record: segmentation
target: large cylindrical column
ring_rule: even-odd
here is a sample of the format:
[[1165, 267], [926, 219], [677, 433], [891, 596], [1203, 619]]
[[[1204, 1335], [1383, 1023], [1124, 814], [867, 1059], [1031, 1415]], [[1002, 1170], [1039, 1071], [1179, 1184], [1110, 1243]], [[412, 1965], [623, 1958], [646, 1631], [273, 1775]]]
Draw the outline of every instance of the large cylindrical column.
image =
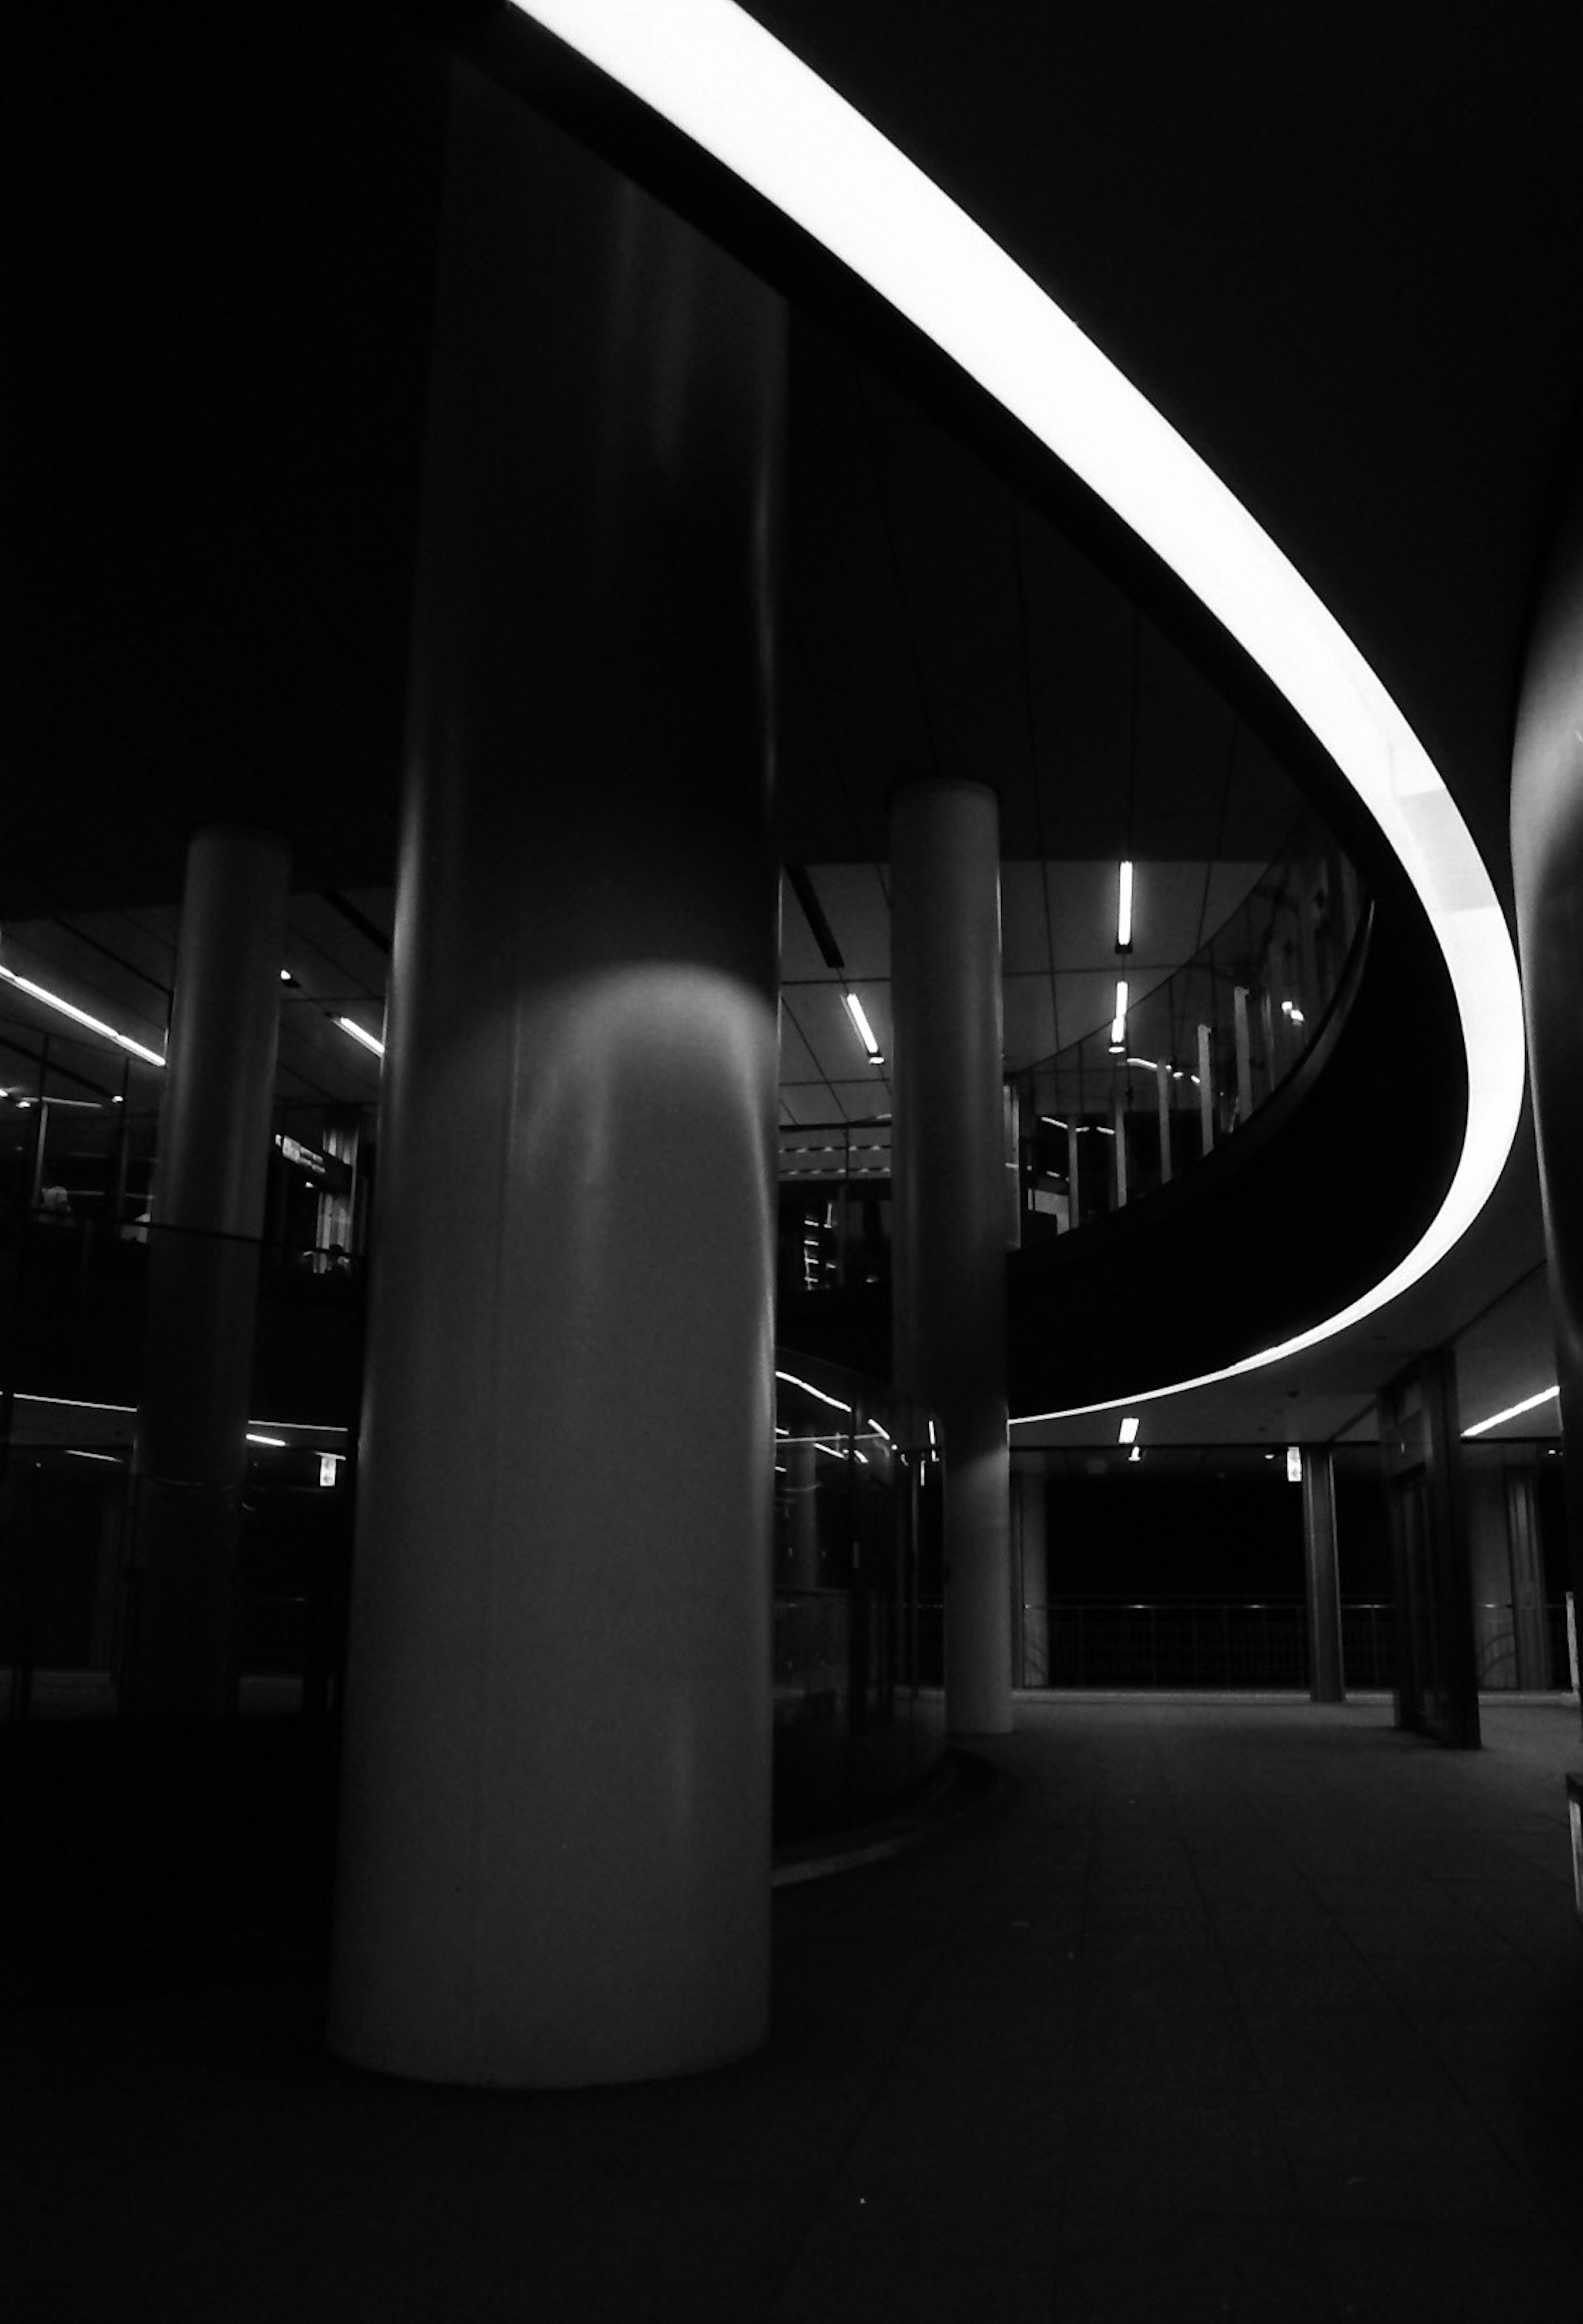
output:
[[332, 2045], [366, 2066], [448, 2081], [558, 2087], [697, 2070], [754, 2049], [767, 2024], [773, 1233], [778, 865], [770, 811], [770, 593], [777, 519], [784, 323], [778, 301], [664, 210], [465, 68], [453, 85], [415, 637], [416, 666], [387, 1028], [331, 2008]]
[[1009, 1732], [1012, 1723], [1009, 1487], [1005, 1373], [1005, 1206], [1003, 1150], [1003, 1023], [996, 796], [986, 786], [965, 780], [928, 779], [904, 785], [893, 796], [891, 818], [893, 978], [895, 1363], [899, 1385], [942, 1416], [946, 1569], [946, 1713], [949, 1730], [960, 1734]]
[[1307, 1626], [1310, 1699], [1317, 1703], [1340, 1703], [1345, 1698], [1333, 1456], [1325, 1447], [1308, 1446], [1301, 1452]]
[[193, 834], [187, 862], [152, 1213], [148, 1298], [134, 1457], [134, 1525], [119, 1698], [123, 1711], [142, 1717], [218, 1716], [234, 1707], [236, 1569], [275, 1064], [290, 853], [278, 835], [246, 827], [215, 824]]
[[1563, 1436], [1569, 1457], [1568, 1522], [1571, 1590], [1583, 1609], [1583, 1493], [1577, 1478], [1583, 1462], [1583, 1018], [1577, 1002], [1583, 974], [1583, 459], [1578, 459], [1557, 517], [1525, 667], [1516, 729], [1511, 799], [1511, 832], [1520, 960], [1546, 1234]]

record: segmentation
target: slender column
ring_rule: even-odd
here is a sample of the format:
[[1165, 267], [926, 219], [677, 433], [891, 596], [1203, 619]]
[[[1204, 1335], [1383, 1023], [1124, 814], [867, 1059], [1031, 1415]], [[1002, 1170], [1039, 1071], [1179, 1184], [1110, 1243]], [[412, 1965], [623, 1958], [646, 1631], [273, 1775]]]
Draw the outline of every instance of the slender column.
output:
[[1197, 1046], [1199, 1072], [1201, 1148], [1203, 1154], [1208, 1155], [1215, 1144], [1216, 1094], [1212, 1029], [1208, 1024], [1200, 1022], [1197, 1028]]
[[1477, 1670], [1467, 1514], [1463, 1500], [1454, 1354], [1448, 1349], [1428, 1351], [1382, 1393], [1379, 1408], [1381, 1445], [1391, 1506], [1397, 1642], [1397, 1724], [1423, 1729], [1451, 1748], [1478, 1748], [1480, 1739]]
[[770, 589], [777, 521], [784, 316], [778, 301], [675, 217], [467, 68], [457, 67], [452, 91], [386, 1061], [353, 1609], [329, 2035], [341, 2055], [384, 2070], [458, 2082], [565, 2087], [691, 2071], [745, 2054], [764, 2039], [768, 2006], [770, 1646], [778, 864], [770, 810]]
[[218, 824], [195, 832], [188, 853], [152, 1213], [147, 1310], [134, 1466], [135, 1514], [120, 1702], [123, 1711], [142, 1717], [215, 1716], [235, 1707], [235, 1582], [276, 1051], [289, 854], [277, 835]]
[[1233, 990], [1234, 1020], [1237, 1113], [1236, 1126], [1242, 1127], [1250, 1117], [1253, 1106], [1250, 1028], [1248, 1010], [1249, 989], [1237, 984]]
[[1515, 1684], [1529, 1691], [1547, 1691], [1552, 1684], [1542, 1557], [1538, 1530], [1532, 1466], [1528, 1459], [1517, 1455], [1504, 1466], [1503, 1480], [1515, 1664]]
[[948, 1729], [958, 1733], [1003, 1733], [1012, 1727], [1009, 1506], [1005, 1376], [1005, 1247], [1002, 1144], [1002, 1024], [997, 799], [988, 788], [964, 780], [931, 779], [905, 785], [893, 796], [892, 817], [896, 1370], [900, 1386], [941, 1415], [947, 1579], [946, 1706]]
[[1034, 1453], [1012, 1456], [1018, 1532], [1021, 1631], [1021, 1683], [1025, 1688], [1049, 1685], [1049, 1644], [1046, 1481], [1042, 1459]]
[[1583, 971], [1583, 458], [1576, 457], [1569, 488], [1558, 509], [1531, 638], [1519, 703], [1511, 794], [1511, 832], [1518, 938], [1549, 1265], [1548, 1274], [1569, 1475], [1567, 1499], [1569, 1577], [1575, 1603], [1583, 1606], [1583, 1493], [1571, 1480], [1583, 1473], [1583, 1019], [1576, 1002]]
[[1322, 1447], [1310, 1446], [1302, 1448], [1302, 1500], [1310, 1699], [1317, 1703], [1338, 1703], [1346, 1700], [1341, 1639], [1341, 1619], [1333, 1465], [1333, 1455]]

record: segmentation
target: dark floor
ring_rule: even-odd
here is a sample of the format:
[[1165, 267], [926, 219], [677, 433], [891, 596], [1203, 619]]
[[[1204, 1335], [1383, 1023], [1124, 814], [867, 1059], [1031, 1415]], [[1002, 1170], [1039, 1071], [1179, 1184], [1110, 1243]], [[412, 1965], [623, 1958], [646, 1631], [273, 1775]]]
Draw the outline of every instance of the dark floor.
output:
[[7, 2135], [0, 2309], [19, 2324], [400, 2319], [439, 2324], [986, 2319], [1386, 2320], [1571, 2318], [1583, 2310], [1583, 1934], [1572, 1909], [1563, 1772], [1583, 1766], [1576, 1705], [1485, 1706], [1486, 1749], [1458, 1756], [1391, 1731], [1388, 1708], [1067, 1699], [1020, 1704], [1018, 1734], [986, 1752], [1011, 1778], [999, 1807], [920, 1855], [777, 1893], [774, 2039], [753, 2063], [691, 2082], [566, 2096], [494, 2096], [390, 2084], [335, 2065], [319, 2045], [322, 1840], [297, 1722], [280, 1721], [259, 1765], [192, 1784], [178, 1829], [141, 1813], [155, 1785], [89, 1809], [90, 1746], [39, 1746], [12, 1769], [20, 1812], [4, 1912], [9, 1968], [0, 2103]]

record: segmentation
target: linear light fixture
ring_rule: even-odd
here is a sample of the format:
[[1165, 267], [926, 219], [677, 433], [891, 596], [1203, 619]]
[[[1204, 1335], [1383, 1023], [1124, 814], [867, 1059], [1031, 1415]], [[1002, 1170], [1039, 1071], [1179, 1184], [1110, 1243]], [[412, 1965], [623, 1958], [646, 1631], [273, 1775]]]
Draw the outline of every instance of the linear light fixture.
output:
[[644, 0], [513, 0], [523, 10], [758, 192], [884, 299], [1105, 502], [1195, 595], [1292, 706], [1358, 796], [1412, 880], [1443, 954], [1461, 1021], [1469, 1093], [1461, 1155], [1439, 1211], [1408, 1256], [1357, 1298], [1302, 1333], [1213, 1372], [1075, 1410], [1104, 1410], [1238, 1376], [1312, 1346], [1384, 1307], [1429, 1272], [1469, 1228], [1494, 1188], [1515, 1135], [1524, 1090], [1525, 1054], [1517, 964], [1500, 903], [1473, 838], [1429, 754], [1375, 671], [1296, 567], [1196, 451], [1033, 280], [898, 148], [794, 54], [728, 0], [691, 0], [686, 7], [654, 7]]
[[1505, 1422], [1532, 1411], [1560, 1393], [1558, 1382], [1526, 1398], [1461, 1431], [1464, 1439], [1477, 1436]]
[[1141, 1418], [1135, 1415], [1126, 1415], [1122, 1417], [1119, 1424], [1117, 1443], [1126, 1446], [1134, 1444], [1138, 1435]]
[[801, 1378], [777, 1369], [774, 1377], [779, 1380], [804, 1391], [832, 1408], [847, 1413], [852, 1412], [851, 1405], [824, 1392]]
[[1128, 982], [1124, 979], [1117, 979], [1116, 987], [1115, 1008], [1110, 1037], [1110, 1049], [1113, 1054], [1125, 1054], [1126, 1032], [1125, 1019], [1128, 1002]]
[[338, 1015], [333, 1020], [337, 1026], [380, 1058], [384, 1055], [384, 1043], [367, 1032], [347, 1016]]
[[1118, 953], [1129, 952], [1132, 945], [1133, 926], [1134, 866], [1132, 860], [1123, 859], [1119, 863], [1117, 917], [1116, 948]]
[[60, 1014], [112, 1041], [125, 1051], [162, 1069], [166, 1058], [23, 975], [0, 964], [0, 977]]
[[246, 1433], [245, 1441], [250, 1443], [284, 1449], [288, 1440], [276, 1436], [260, 1434], [250, 1431]]
[[38, 1404], [62, 1408], [130, 1414], [135, 1413], [135, 1406], [95, 1401], [84, 1398], [36, 1395], [18, 1391], [14, 1400], [19, 1403]]
[[862, 1005], [856, 994], [848, 991], [843, 996], [845, 1003], [859, 1038], [866, 1052], [870, 1063], [876, 1065], [884, 1065], [884, 1059]]

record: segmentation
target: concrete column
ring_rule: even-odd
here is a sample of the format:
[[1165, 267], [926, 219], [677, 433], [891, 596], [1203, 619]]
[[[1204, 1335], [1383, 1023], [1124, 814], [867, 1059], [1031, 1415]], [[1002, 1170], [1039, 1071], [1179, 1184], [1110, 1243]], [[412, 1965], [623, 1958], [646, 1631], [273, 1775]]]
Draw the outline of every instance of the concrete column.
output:
[[273, 1087], [290, 854], [276, 835], [218, 824], [194, 833], [187, 862], [152, 1213], [147, 1308], [134, 1465], [135, 1503], [125, 1641], [118, 1691], [122, 1711], [141, 1717], [215, 1716], [235, 1708], [235, 1582]]
[[964, 780], [925, 779], [896, 791], [892, 812], [895, 1364], [899, 1385], [941, 1416], [946, 1570], [946, 1711], [948, 1730], [960, 1734], [1007, 1732], [1012, 1725], [1009, 1492], [1005, 1379], [1005, 1247], [1001, 1091], [1003, 1051], [997, 799], [987, 787]]
[[1047, 1554], [1047, 1491], [1043, 1460], [1037, 1454], [1013, 1455], [1013, 1472], [1016, 1508], [1021, 1632], [1020, 1683], [1026, 1688], [1049, 1685], [1048, 1559]]
[[1333, 1461], [1328, 1450], [1310, 1445], [1302, 1449], [1302, 1505], [1310, 1699], [1317, 1703], [1339, 1703], [1345, 1700]]
[[1567, 1493], [1569, 1582], [1576, 1603], [1583, 1606], [1583, 1493], [1569, 1482], [1583, 1471], [1583, 1020], [1576, 1002], [1583, 975], [1583, 458], [1575, 456], [1571, 477], [1555, 509], [1549, 562], [1540, 589], [1519, 701], [1511, 794], [1511, 835], [1519, 950], [1549, 1264], [1548, 1273], [1569, 1480]]
[[329, 2038], [341, 2055], [383, 2070], [456, 2082], [568, 2087], [697, 2070], [754, 2050], [767, 2026], [770, 1883], [770, 1643], [778, 862], [771, 817], [771, 587], [778, 519], [784, 321], [779, 301], [672, 216], [465, 67], [453, 78], [384, 1088], [354, 1592]]

